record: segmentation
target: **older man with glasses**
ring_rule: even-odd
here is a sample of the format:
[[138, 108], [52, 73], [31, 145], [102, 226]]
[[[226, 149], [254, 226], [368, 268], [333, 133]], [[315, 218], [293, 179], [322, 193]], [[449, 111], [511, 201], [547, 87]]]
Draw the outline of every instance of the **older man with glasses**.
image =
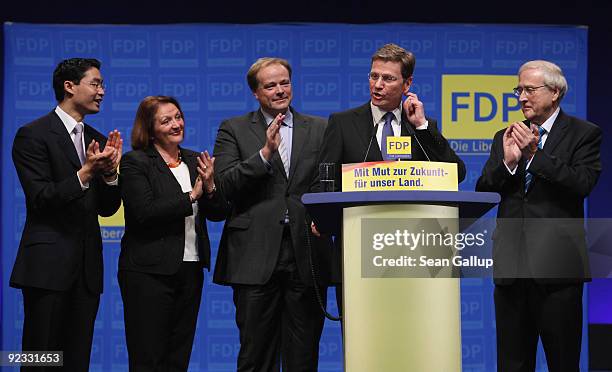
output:
[[582, 328], [582, 302], [583, 284], [590, 276], [585, 237], [583, 203], [597, 182], [601, 170], [600, 151], [602, 130], [594, 124], [565, 114], [559, 105], [567, 90], [567, 83], [561, 69], [551, 62], [538, 60], [528, 62], [521, 66], [518, 73], [518, 85], [514, 90], [526, 120], [513, 123], [495, 134], [489, 158], [476, 185], [476, 190], [498, 192], [501, 196], [493, 247], [495, 287], [494, 293], [497, 335], [498, 371], [535, 371], [538, 338], [541, 338], [549, 371], [579, 371]]

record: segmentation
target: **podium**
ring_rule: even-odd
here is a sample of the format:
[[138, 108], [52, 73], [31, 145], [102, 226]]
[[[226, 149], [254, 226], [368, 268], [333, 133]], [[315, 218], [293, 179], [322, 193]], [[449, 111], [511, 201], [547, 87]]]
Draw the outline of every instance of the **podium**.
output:
[[443, 227], [451, 232], [459, 230], [459, 218], [478, 218], [499, 203], [501, 197], [496, 193], [437, 191], [372, 191], [368, 192], [337, 192], [304, 194], [302, 200], [321, 233], [330, 233], [342, 237], [343, 247], [342, 267], [343, 277], [343, 312], [344, 370], [348, 372], [395, 371], [461, 371], [461, 320], [459, 279], [450, 277], [390, 278], [362, 277], [361, 227], [362, 219], [404, 219], [408, 222], [423, 219], [440, 219], [447, 225]]

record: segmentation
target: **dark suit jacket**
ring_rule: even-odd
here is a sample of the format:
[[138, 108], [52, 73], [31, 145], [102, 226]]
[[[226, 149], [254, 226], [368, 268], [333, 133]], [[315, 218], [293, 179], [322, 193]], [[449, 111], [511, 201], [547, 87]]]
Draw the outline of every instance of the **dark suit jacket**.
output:
[[[183, 193], [179, 183], [157, 150], [152, 146], [144, 150], [130, 151], [123, 156], [120, 167], [120, 182], [125, 214], [125, 232], [121, 242], [121, 251], [119, 259], [119, 269], [142, 272], [168, 275], [175, 274], [183, 261], [185, 242], [185, 217], [194, 214], [188, 193]], [[223, 220], [225, 215], [224, 203], [220, 192], [215, 192], [210, 200], [204, 195], [198, 202], [198, 213], [196, 217], [196, 240], [200, 262], [203, 267], [210, 268], [210, 244], [207, 231], [206, 218], [217, 221]], [[181, 156], [189, 170], [192, 186], [197, 176], [197, 152], [181, 148]]]
[[[81, 167], [75, 147], [61, 119], [53, 111], [48, 114], [20, 128], [14, 140], [12, 152], [13, 159], [26, 199], [27, 216], [10, 282], [13, 287], [33, 287], [54, 290], [68, 290], [84, 266], [86, 286], [94, 293], [101, 293], [103, 288], [103, 273], [102, 242], [98, 216], [111, 216], [118, 210], [120, 203], [120, 187], [107, 185], [100, 175], [92, 179], [87, 190], [82, 190], [76, 173]], [[90, 126], [84, 125], [84, 140], [87, 145], [94, 139], [104, 146], [106, 138]]]
[[[320, 162], [329, 162], [337, 164], [336, 188], [341, 191], [341, 163], [357, 163], [383, 160], [379, 145], [375, 136], [372, 112], [369, 102], [361, 106], [343, 112], [331, 114], [324, 138], [320, 156]], [[458, 181], [461, 182], [465, 178], [466, 170], [463, 162], [450, 147], [448, 143], [438, 130], [436, 121], [428, 117], [428, 130], [416, 130], [403, 118], [401, 124], [401, 136], [415, 135], [425, 149], [431, 161], [456, 163], [458, 167]], [[412, 160], [419, 161], [424, 161], [428, 159], [414, 140], [412, 146]]]
[[[309, 191], [313, 178], [318, 171], [317, 159], [326, 123], [324, 119], [300, 114], [292, 110], [294, 123], [290, 167], [290, 173], [287, 178], [278, 151], [273, 155], [272, 169], [269, 173], [258, 152], [265, 145], [267, 125], [260, 110], [224, 121], [219, 128], [214, 151], [216, 168], [220, 176], [221, 188], [232, 209], [224, 227], [215, 268], [214, 281], [220, 284], [264, 284], [270, 279], [278, 259], [284, 226], [280, 223], [288, 209], [292, 242], [300, 277], [307, 285], [312, 283], [309, 259], [310, 250], [305, 246], [306, 228], [309, 228], [310, 220], [301, 201], [301, 196]], [[328, 278], [330, 247], [318, 239], [311, 239], [316, 269], [321, 284], [326, 285]]]
[[593, 124], [565, 114], [561, 110], [542, 149], [537, 151], [529, 167], [533, 177], [528, 190], [524, 191], [526, 162], [521, 160], [514, 176], [510, 174], [503, 163], [503, 129], [496, 133], [489, 158], [476, 185], [476, 191], [500, 192], [502, 198], [498, 208], [497, 228], [493, 235], [494, 243], [494, 270], [497, 284], [511, 283], [513, 279], [501, 280], [507, 278], [532, 276], [539, 279], [556, 278], [572, 281], [588, 280], [590, 273], [583, 224], [583, 202], [597, 182], [601, 170], [600, 149], [602, 134], [600, 128]]
[[[341, 165], [347, 163], [357, 163], [383, 160], [379, 145], [375, 136], [372, 112], [370, 102], [363, 105], [343, 112], [331, 114], [329, 120], [324, 137], [320, 155], [319, 163], [328, 162], [337, 164], [336, 169], [336, 189], [341, 192]], [[431, 161], [447, 162], [456, 163], [458, 168], [458, 183], [464, 180], [466, 173], [466, 169], [463, 162], [450, 147], [447, 141], [437, 129], [437, 124], [434, 119], [428, 118], [428, 130], [415, 130], [406, 119], [402, 117], [401, 128], [401, 136], [412, 135], [418, 137], [421, 144], [425, 149]], [[341, 237], [337, 236], [334, 242], [336, 248], [333, 255], [332, 281], [338, 284], [341, 280], [341, 252], [342, 242]], [[426, 162], [427, 158], [416, 141], [412, 141], [412, 160]], [[317, 181], [312, 186], [317, 189]]]

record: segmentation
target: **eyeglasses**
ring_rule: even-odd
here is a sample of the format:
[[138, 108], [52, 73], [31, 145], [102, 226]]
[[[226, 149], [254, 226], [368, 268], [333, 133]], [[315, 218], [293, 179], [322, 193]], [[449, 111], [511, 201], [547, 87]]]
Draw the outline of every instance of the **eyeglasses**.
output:
[[536, 92], [538, 88], [546, 87], [546, 85], [540, 85], [542, 86], [530, 87], [517, 87], [513, 88], [513, 92], [516, 97], [520, 97], [523, 92], [525, 92], [526, 96], [530, 96]]
[[398, 80], [398, 78], [394, 76], [385, 74], [380, 74], [373, 72], [372, 72], [368, 74], [369, 81], [370, 80], [376, 82], [381, 78], [382, 78], [383, 82], [386, 83], [392, 83]]
[[107, 86], [105, 83], [101, 82], [91, 81], [93, 82], [91, 82], [86, 83], [95, 89], [98, 90], [106, 90]]

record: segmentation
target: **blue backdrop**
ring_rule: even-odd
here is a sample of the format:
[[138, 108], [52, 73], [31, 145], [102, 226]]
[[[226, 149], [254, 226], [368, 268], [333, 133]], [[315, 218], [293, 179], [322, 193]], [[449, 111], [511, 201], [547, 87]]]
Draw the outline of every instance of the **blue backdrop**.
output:
[[[371, 54], [384, 43], [395, 42], [415, 53], [417, 61], [412, 91], [419, 95], [429, 116], [440, 119], [442, 130], [468, 166], [468, 175], [460, 189], [472, 190], [489, 151], [492, 133], [520, 115], [516, 100], [511, 95], [518, 67], [528, 59], [549, 59], [563, 68], [571, 88], [561, 106], [570, 114], [586, 118], [587, 29], [575, 27], [390, 24], [364, 26], [331, 24], [243, 25], [113, 26], [5, 24], [4, 106], [2, 131], [2, 248], [0, 269], [2, 273], [2, 350], [20, 349], [23, 313], [21, 292], [7, 286], [25, 217], [24, 196], [12, 165], [10, 151], [15, 132], [18, 127], [50, 111], [54, 106], [51, 78], [54, 67], [61, 59], [78, 56], [99, 58], [102, 62], [102, 73], [108, 85], [102, 111], [85, 119], [103, 133], [117, 127], [128, 139], [137, 104], [145, 95], [162, 94], [178, 97], [186, 114], [186, 147], [198, 150], [212, 150], [218, 126], [222, 119], [249, 111], [259, 106], [246, 85], [245, 72], [255, 59], [262, 56], [279, 56], [289, 59], [293, 67], [294, 105], [299, 111], [326, 117], [332, 112], [360, 105], [368, 100], [368, 74]], [[239, 346], [230, 289], [212, 284], [207, 274], [190, 370], [233, 371]], [[127, 371], [122, 302], [115, 275], [123, 226], [104, 226], [105, 289], [97, 317], [91, 371]], [[464, 371], [490, 371], [495, 369], [495, 337], [491, 279], [462, 280], [461, 317]], [[339, 324], [327, 321], [320, 347], [320, 371], [341, 371], [341, 338]], [[214, 261], [222, 224], [210, 224]], [[586, 333], [583, 338], [582, 369], [587, 369]], [[540, 351], [537, 369], [546, 370], [544, 359]], [[330, 311], [338, 312], [330, 289]]]

